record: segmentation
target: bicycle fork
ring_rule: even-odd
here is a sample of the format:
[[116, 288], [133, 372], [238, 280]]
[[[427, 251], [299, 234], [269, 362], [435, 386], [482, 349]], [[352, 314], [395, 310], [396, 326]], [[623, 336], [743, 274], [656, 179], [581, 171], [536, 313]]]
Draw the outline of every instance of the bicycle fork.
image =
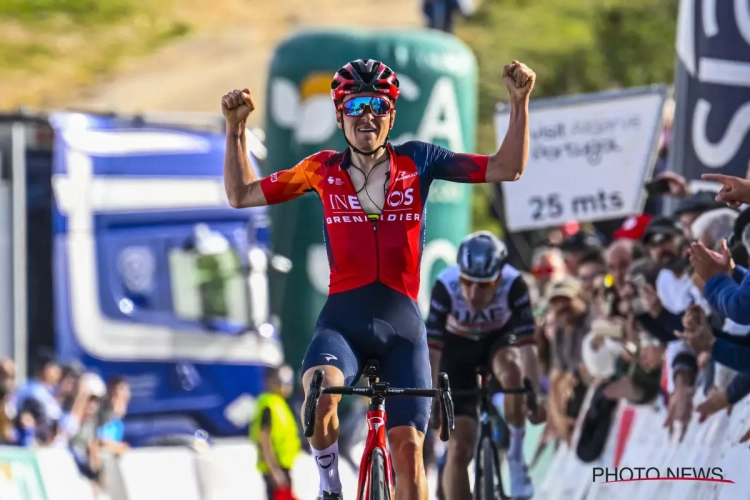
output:
[[[479, 497], [485, 473], [486, 474], [493, 474], [496, 479], [493, 497], [505, 500], [509, 498], [505, 494], [503, 488], [500, 468], [499, 451], [497, 446], [493, 438], [493, 426], [490, 412], [483, 400], [480, 404], [480, 411], [479, 420], [480, 426], [475, 450], [474, 463], [474, 475], [473, 500], [486, 500]], [[494, 470], [490, 471], [484, 471], [482, 458], [483, 449], [482, 444], [485, 439], [490, 443], [493, 456], [492, 462], [494, 466]]]
[[393, 498], [393, 482], [390, 456], [387, 449], [386, 440], [386, 431], [385, 427], [386, 415], [382, 406], [371, 404], [367, 413], [368, 433], [365, 446], [365, 451], [360, 462], [359, 479], [360, 490], [358, 494], [357, 500], [370, 500], [370, 479], [371, 460], [372, 454], [377, 449], [381, 449], [383, 456], [388, 488], [390, 489], [391, 498]]

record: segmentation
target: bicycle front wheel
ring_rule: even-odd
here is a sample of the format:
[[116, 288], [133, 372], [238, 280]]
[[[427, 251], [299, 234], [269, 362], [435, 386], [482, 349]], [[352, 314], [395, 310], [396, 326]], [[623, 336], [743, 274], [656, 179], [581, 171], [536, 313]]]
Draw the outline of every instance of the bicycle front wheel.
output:
[[382, 451], [378, 447], [372, 453], [369, 478], [369, 500], [390, 500], [390, 491], [389, 486], [386, 481], [385, 460]]
[[495, 481], [496, 462], [497, 458], [490, 437], [483, 437], [481, 444], [481, 453], [482, 475], [480, 484], [474, 487], [480, 489], [478, 497], [481, 500], [497, 500]]

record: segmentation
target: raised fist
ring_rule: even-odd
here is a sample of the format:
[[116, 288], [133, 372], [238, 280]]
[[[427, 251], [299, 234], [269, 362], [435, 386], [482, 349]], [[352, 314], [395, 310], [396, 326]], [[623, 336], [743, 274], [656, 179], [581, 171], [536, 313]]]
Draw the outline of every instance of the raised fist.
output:
[[524, 64], [514, 60], [503, 68], [502, 79], [508, 90], [511, 98], [527, 98], [530, 94], [533, 88], [536, 77], [536, 73]]
[[234, 127], [238, 126], [246, 121], [247, 117], [254, 111], [255, 105], [249, 88], [239, 90], [234, 90], [223, 96], [221, 102], [222, 112], [228, 125]]

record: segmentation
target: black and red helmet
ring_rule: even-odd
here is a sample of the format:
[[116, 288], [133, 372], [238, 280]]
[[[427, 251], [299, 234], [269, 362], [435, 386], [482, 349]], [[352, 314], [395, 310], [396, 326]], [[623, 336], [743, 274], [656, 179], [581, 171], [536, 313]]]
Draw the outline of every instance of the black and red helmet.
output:
[[372, 59], [359, 59], [346, 64], [335, 73], [331, 86], [331, 96], [337, 108], [347, 95], [363, 93], [379, 93], [388, 97], [395, 103], [400, 93], [398, 78], [391, 68], [380, 61]]

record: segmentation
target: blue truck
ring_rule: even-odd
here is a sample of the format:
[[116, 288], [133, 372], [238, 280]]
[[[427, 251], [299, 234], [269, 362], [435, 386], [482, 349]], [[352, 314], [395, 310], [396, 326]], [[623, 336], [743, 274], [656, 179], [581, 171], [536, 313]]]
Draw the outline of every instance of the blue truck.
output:
[[[122, 374], [130, 384], [133, 396], [126, 423], [126, 436], [133, 445], [145, 444], [170, 435], [192, 435], [200, 429], [215, 437], [245, 434], [256, 395], [261, 391], [264, 370], [283, 361], [278, 322], [270, 314], [268, 279], [270, 272], [288, 272], [291, 262], [271, 252], [267, 208], [234, 210], [227, 203], [222, 180], [224, 137], [219, 116], [122, 115], [67, 112], [50, 114], [17, 113], [0, 116], [0, 276], [4, 284], [0, 294], [0, 354], [15, 358], [22, 376], [38, 348], [53, 348], [62, 362], [77, 360], [104, 378]], [[259, 172], [264, 150], [261, 142], [251, 134], [251, 163]]]

